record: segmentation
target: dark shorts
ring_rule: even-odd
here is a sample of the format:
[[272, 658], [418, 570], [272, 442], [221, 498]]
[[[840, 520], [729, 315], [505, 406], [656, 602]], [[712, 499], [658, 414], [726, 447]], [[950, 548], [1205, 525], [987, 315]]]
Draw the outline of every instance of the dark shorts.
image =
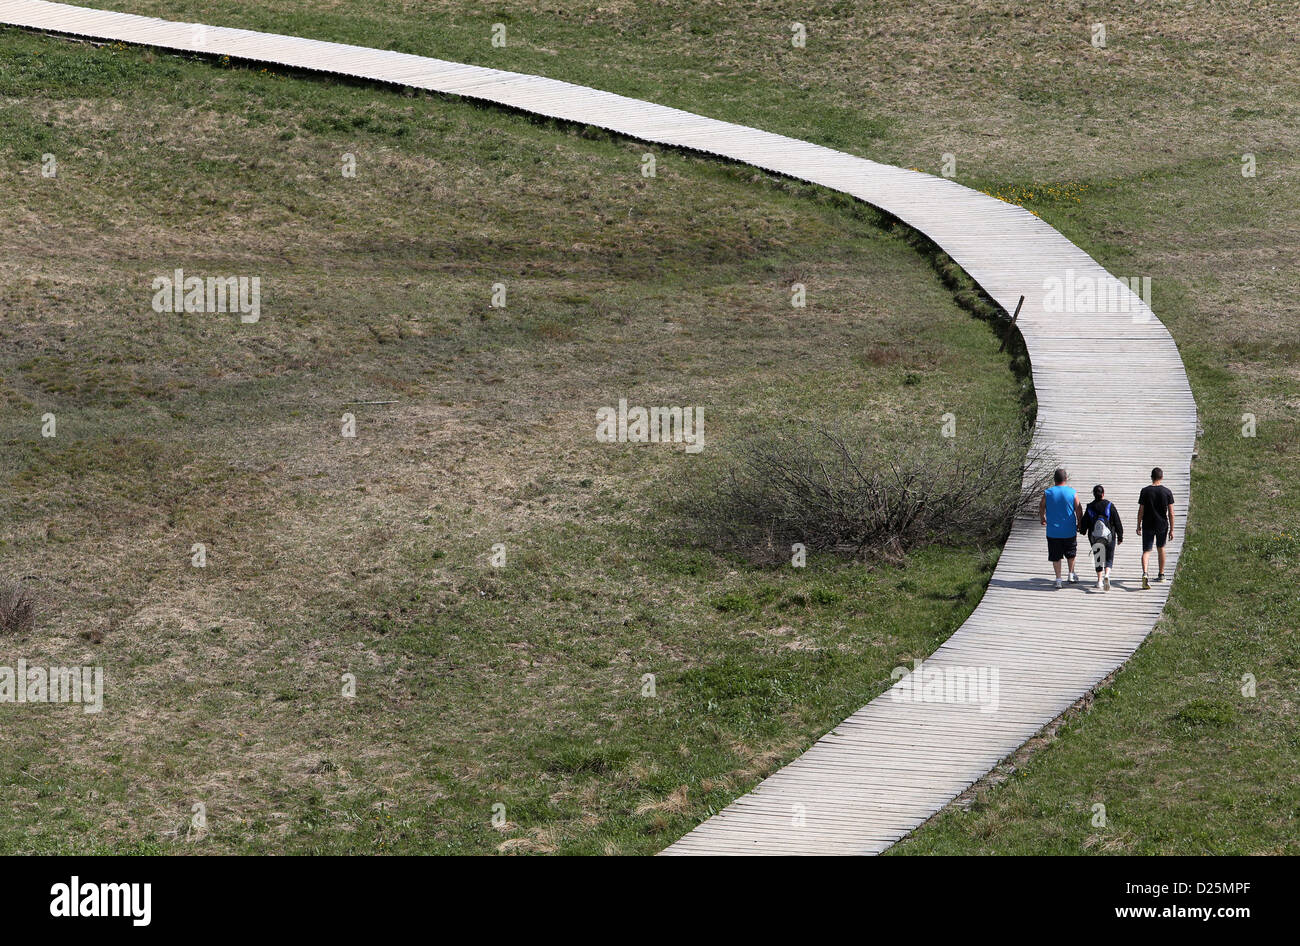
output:
[[1148, 527], [1144, 525], [1144, 529], [1142, 539], [1142, 549], [1145, 553], [1151, 551], [1153, 544], [1158, 549], [1163, 548], [1166, 543], [1168, 530], [1167, 526], [1154, 529]]
[[[1094, 542], [1090, 548], [1097, 571], [1101, 572], [1104, 567], [1113, 567], [1114, 557], [1116, 542], [1113, 538], [1109, 543]], [[1100, 556], [1098, 552], [1099, 545], [1102, 549]]]
[[1077, 536], [1055, 538], [1047, 536], [1049, 562], [1057, 562], [1063, 558], [1070, 559], [1077, 557]]

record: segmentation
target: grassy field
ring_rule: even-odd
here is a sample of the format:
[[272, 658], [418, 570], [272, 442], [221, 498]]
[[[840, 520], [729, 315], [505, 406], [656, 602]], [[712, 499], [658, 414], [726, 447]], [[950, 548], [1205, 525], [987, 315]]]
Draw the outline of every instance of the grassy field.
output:
[[[96, 53], [97, 73], [58, 43], [8, 34], [0, 89], [5, 153], [4, 357], [6, 476], [34, 485], [10, 491], [5, 567], [47, 574], [62, 635], [29, 644], [74, 654], [77, 621], [119, 621], [95, 655], [130, 661], [152, 688], [64, 741], [103, 768], [101, 777], [44, 755], [54, 725], [24, 716], [5, 750], [18, 803], [3, 843], [17, 849], [160, 842], [159, 820], [183, 821], [191, 800], [217, 799], [208, 849], [479, 849], [654, 850], [874, 692], [896, 656], [928, 650], [971, 607], [985, 566], [974, 551], [931, 552], [888, 574], [819, 561], [805, 574], [756, 572], [665, 545], [651, 511], [679, 456], [595, 449], [578, 419], [619, 396], [714, 405], [720, 439], [742, 415], [875, 410], [890, 431], [926, 424], [941, 403], [1012, 418], [1018, 393], [986, 330], [946, 306], [922, 263], [874, 230], [871, 215], [695, 159], [663, 156], [652, 186], [635, 174], [640, 146], [585, 138], [466, 106], [199, 66], [128, 51]], [[762, 5], [574, 3], [537, 12], [530, 4], [230, 2], [120, 0], [102, 6], [400, 49], [575, 80], [933, 172], [952, 153], [960, 181], [1029, 206], [1117, 274], [1152, 276], [1155, 309], [1180, 343], [1203, 424], [1183, 566], [1158, 631], [1087, 709], [896, 849], [895, 853], [1265, 853], [1297, 850], [1297, 497], [1288, 482], [1300, 449], [1297, 175], [1300, 25], [1285, 4], [1078, 3], [806, 4], [796, 14]], [[294, 334], [141, 316], [140, 282], [181, 254], [201, 265], [275, 274]], [[313, 684], [365, 659], [398, 688], [358, 697], [345, 721]], [[394, 397], [403, 404], [362, 418], [376, 433], [342, 445], [331, 436], [343, 400]], [[54, 192], [36, 174], [42, 151], [79, 152], [104, 173], [97, 188], [69, 173]], [[227, 573], [194, 578], [182, 567], [194, 533], [224, 534]], [[510, 527], [538, 561], [511, 574], [482, 568], [483, 548]], [[328, 167], [360, 141], [383, 183], [359, 175], [343, 202]], [[519, 308], [479, 319], [488, 284], [526, 275]], [[54, 451], [32, 439], [48, 403], [66, 405], [69, 444]], [[797, 278], [819, 287], [813, 309], [793, 320], [782, 293]], [[450, 454], [429, 451], [456, 482], [438, 482], [421, 451], [436, 431]], [[637, 700], [637, 679], [669, 663], [655, 701]], [[511, 829], [486, 829], [486, 807], [505, 802]], [[665, 340], [665, 318], [693, 333], [693, 350]], [[636, 360], [608, 357], [617, 337], [636, 345]], [[539, 599], [577, 586], [566, 612]], [[806, 49], [788, 43], [794, 18], [808, 26]], [[1089, 44], [1097, 20], [1107, 23], [1106, 49]], [[507, 48], [489, 44], [496, 22], [507, 24]], [[182, 471], [146, 488], [145, 471]], [[502, 423], [533, 436], [498, 441]]]
[[[451, 852], [476, 851], [654, 852], [787, 759], [887, 685], [891, 668], [928, 653], [970, 613], [996, 559], [996, 549], [935, 547], [894, 568], [812, 558], [807, 568], [759, 568], [683, 544], [669, 507], [737, 432], [792, 418], [870, 423], [884, 440], [940, 439], [943, 413], [956, 412], [960, 429], [1014, 430], [1025, 420], [1025, 392], [991, 328], [959, 307], [928, 261], [868, 209], [711, 161], [661, 153], [654, 179], [641, 176], [643, 147], [443, 100], [0, 31], [0, 124], [4, 129], [0, 364], [5, 495], [0, 568], [41, 598], [36, 632], [4, 643], [9, 662], [103, 665], [109, 686], [101, 716], [66, 707], [5, 707], [3, 851]], [[597, 443], [596, 410], [623, 398], [632, 404], [704, 406], [705, 450]], [[192, 274], [259, 274], [262, 318], [153, 312], [151, 279], [179, 267]], [[792, 283], [808, 286], [808, 308], [791, 308]], [[42, 155], [56, 155], [58, 175], [41, 177]], [[343, 152], [357, 157], [356, 178], [341, 175]], [[193, 543], [206, 545], [206, 568], [191, 566]], [[343, 413], [356, 415], [356, 437], [341, 437]], [[57, 437], [39, 435], [46, 412], [56, 415]], [[496, 283], [508, 287], [504, 308], [489, 304]]]

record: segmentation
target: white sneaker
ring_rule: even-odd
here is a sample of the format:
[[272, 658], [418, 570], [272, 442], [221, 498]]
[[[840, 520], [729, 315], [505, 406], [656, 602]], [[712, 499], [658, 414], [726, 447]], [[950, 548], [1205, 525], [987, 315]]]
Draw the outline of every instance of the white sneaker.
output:
[[1054, 588], [1058, 589], [1062, 588], [1063, 584], [1062, 579], [1059, 578], [1055, 579]]
[[1110, 576], [1106, 575], [1104, 578], [1104, 590], [1109, 591], [1111, 587]]
[[1103, 590], [1103, 581], [1101, 576], [1098, 576], [1095, 588], [1098, 590]]
[[1076, 573], [1071, 572], [1069, 575], [1069, 579], [1070, 583], [1078, 583], [1080, 579]]

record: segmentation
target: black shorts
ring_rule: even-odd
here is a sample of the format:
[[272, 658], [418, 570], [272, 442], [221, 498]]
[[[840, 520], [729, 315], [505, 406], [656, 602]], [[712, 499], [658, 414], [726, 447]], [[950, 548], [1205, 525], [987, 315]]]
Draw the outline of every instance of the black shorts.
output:
[[1144, 525], [1144, 530], [1142, 538], [1142, 549], [1145, 553], [1151, 551], [1153, 544], [1158, 549], [1163, 548], [1166, 543], [1168, 531], [1168, 526], [1153, 528]]
[[1057, 562], [1063, 558], [1072, 559], [1077, 556], [1077, 536], [1055, 538], [1047, 536], [1049, 562]]

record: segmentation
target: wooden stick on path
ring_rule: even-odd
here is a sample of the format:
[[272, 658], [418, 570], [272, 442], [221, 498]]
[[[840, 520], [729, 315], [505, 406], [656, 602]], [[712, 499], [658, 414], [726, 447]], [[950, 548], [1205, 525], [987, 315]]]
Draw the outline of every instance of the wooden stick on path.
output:
[[1010, 334], [1013, 331], [1025, 297], [1021, 295], [1016, 306], [1011, 323], [1004, 337], [1001, 345], [999, 349], [1000, 354], [1005, 350]]

